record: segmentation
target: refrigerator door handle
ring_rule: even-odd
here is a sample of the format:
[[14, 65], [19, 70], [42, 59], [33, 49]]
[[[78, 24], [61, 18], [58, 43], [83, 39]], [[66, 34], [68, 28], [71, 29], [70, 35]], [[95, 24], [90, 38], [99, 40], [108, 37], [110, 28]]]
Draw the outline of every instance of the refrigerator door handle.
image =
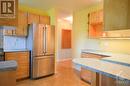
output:
[[47, 26], [45, 26], [45, 53], [47, 53]]

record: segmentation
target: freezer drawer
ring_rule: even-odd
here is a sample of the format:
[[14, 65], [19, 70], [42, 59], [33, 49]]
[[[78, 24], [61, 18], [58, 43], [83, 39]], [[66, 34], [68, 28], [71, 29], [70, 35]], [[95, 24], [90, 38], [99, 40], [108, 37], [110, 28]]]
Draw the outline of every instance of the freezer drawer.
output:
[[35, 57], [35, 59], [33, 61], [33, 78], [38, 78], [49, 75], [54, 74], [55, 66], [55, 64], [54, 59], [55, 61], [54, 56], [41, 56], [39, 57]]

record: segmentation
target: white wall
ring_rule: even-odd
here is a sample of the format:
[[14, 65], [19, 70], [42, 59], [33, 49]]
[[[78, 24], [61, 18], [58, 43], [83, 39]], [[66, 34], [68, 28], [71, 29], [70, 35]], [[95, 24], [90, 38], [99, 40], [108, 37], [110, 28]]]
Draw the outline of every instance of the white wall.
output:
[[88, 13], [99, 10], [100, 9], [102, 9], [102, 4], [95, 4], [97, 5], [92, 5], [82, 9], [76, 10], [75, 11], [73, 14], [73, 27], [72, 34], [73, 32], [72, 37], [72, 53], [73, 51], [72, 55], [73, 53], [72, 57], [75, 58], [79, 58], [81, 57], [81, 53], [82, 49], [94, 49], [99, 50], [100, 48], [100, 40], [96, 39], [89, 39], [88, 36]]
[[72, 24], [70, 22], [60, 19], [59, 21], [58, 19], [57, 28], [58, 29], [57, 32], [58, 45], [57, 48], [58, 46], [57, 50], [58, 48], [57, 52], [58, 54], [57, 61], [60, 61], [70, 59], [72, 58], [72, 49], [62, 49], [61, 47], [61, 43], [62, 37], [61, 39], [62, 35], [62, 29], [68, 29], [72, 30]]

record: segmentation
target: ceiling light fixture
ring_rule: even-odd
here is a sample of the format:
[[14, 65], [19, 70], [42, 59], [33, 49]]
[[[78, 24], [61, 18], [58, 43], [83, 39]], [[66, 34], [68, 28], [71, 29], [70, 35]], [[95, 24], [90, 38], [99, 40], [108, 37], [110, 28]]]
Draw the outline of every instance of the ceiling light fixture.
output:
[[65, 18], [64, 19], [72, 23], [73, 22], [73, 18], [74, 17], [70, 16]]

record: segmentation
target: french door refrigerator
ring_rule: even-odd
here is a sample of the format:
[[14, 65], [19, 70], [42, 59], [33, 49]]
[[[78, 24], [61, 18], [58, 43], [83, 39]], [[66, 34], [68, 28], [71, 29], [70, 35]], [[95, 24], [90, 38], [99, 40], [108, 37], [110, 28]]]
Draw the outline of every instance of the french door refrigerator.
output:
[[30, 67], [31, 71], [30, 69], [31, 79], [34, 79], [41, 78], [41, 77], [49, 75], [54, 74], [55, 66], [55, 30], [54, 26], [50, 26], [41, 24], [36, 24], [34, 23], [29, 25], [29, 31], [27, 39], [27, 47], [30, 51], [31, 49], [31, 56], [30, 63], [31, 61]]

